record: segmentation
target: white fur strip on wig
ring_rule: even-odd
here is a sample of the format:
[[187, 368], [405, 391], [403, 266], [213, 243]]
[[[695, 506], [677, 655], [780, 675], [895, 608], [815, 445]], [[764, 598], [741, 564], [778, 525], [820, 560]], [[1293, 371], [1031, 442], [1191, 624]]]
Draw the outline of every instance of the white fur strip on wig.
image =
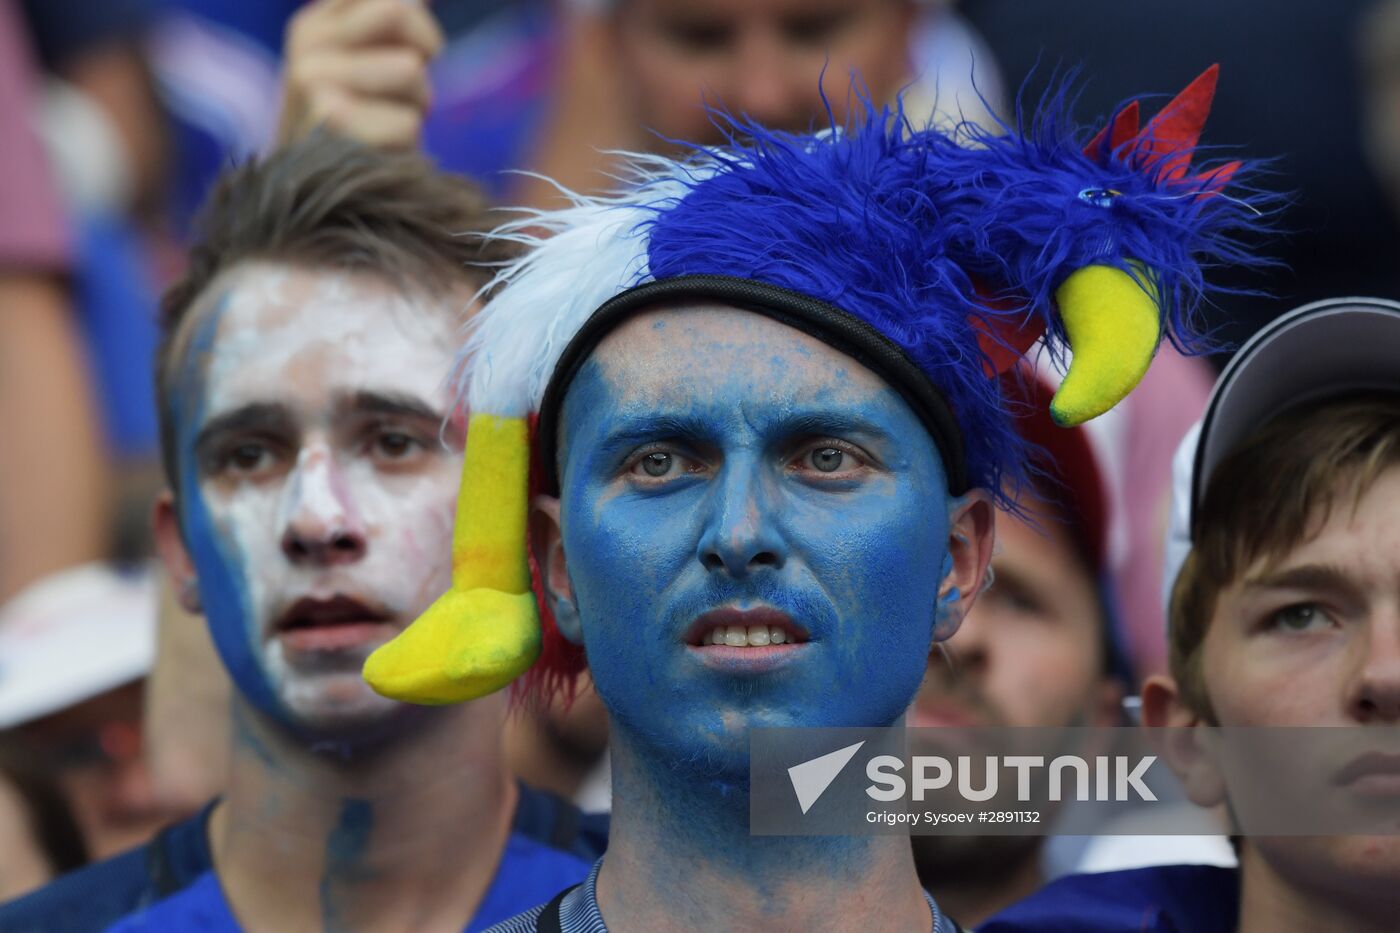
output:
[[662, 157], [625, 154], [629, 162], [623, 177], [631, 181], [625, 190], [605, 197], [588, 197], [565, 191], [572, 205], [555, 211], [537, 211], [497, 228], [490, 236], [524, 246], [526, 253], [502, 267], [488, 287], [495, 295], [467, 325], [465, 341], [456, 361], [458, 400], [474, 412], [519, 418], [537, 410], [549, 380], [564, 349], [593, 311], [623, 290], [649, 280], [647, 222], [685, 196], [691, 184], [712, 173], [712, 167], [677, 162]]

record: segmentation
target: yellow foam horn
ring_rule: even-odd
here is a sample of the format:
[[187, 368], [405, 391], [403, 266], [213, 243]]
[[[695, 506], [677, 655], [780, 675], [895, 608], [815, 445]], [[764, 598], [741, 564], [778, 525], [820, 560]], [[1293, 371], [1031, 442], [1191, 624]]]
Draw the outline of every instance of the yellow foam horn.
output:
[[1124, 398], [1144, 377], [1160, 340], [1160, 315], [1157, 295], [1147, 271], [1135, 265], [1142, 282], [1120, 268], [1093, 264], [1074, 271], [1056, 291], [1057, 308], [1074, 355], [1068, 371], [1050, 406], [1053, 419], [1062, 426], [1075, 426], [1103, 414]]
[[393, 699], [420, 704], [443, 705], [481, 697], [507, 685], [532, 665], [540, 651], [540, 624], [527, 561], [526, 527], [528, 508], [529, 438], [525, 419], [476, 414], [470, 417], [453, 540], [453, 586], [404, 631], [370, 655], [363, 668], [363, 677], [376, 692]]

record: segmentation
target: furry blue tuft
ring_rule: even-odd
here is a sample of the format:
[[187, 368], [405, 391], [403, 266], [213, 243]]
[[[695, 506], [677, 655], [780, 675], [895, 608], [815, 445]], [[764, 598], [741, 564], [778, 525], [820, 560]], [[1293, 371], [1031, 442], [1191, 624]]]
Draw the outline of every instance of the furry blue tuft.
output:
[[[970, 124], [961, 128], [969, 145], [942, 148], [951, 212], [967, 222], [949, 233], [954, 249], [969, 272], [1005, 296], [1045, 316], [1051, 352], [1059, 356], [1065, 347], [1059, 316], [1050, 313], [1056, 288], [1076, 269], [1093, 264], [1111, 265], [1137, 275], [1136, 263], [1151, 270], [1160, 298], [1163, 334], [1184, 352], [1199, 353], [1217, 349], [1200, 329], [1199, 310], [1212, 292], [1228, 293], [1232, 290], [1206, 283], [1205, 273], [1222, 265], [1262, 268], [1277, 264], [1255, 252], [1252, 244], [1268, 231], [1282, 199], [1253, 186], [1250, 179], [1260, 173], [1263, 162], [1246, 162], [1231, 176], [1216, 177], [1226, 160], [1205, 161], [1178, 179], [1169, 179], [1143, 146], [1128, 143], [1113, 151], [1106, 143], [1089, 156], [1082, 151], [1093, 134], [1073, 124], [1073, 73], [1053, 85], [1031, 113], [1018, 101], [1015, 125], [991, 130]], [[1199, 147], [1180, 155], [1192, 159], [1211, 150]]]

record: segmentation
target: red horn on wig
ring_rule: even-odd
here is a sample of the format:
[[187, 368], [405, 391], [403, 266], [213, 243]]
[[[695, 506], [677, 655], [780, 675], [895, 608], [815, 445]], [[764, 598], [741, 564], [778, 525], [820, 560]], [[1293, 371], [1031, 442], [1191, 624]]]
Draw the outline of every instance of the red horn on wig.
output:
[[[1135, 150], [1140, 166], [1155, 170], [1159, 180], [1180, 181], [1185, 179], [1193, 150], [1198, 142], [1213, 101], [1219, 74], [1219, 64], [1214, 64], [1195, 79], [1157, 114], [1138, 135]], [[1225, 183], [1223, 167], [1212, 174], [1211, 179], [1217, 186]]]
[[1139, 119], [1140, 109], [1137, 101], [1133, 101], [1118, 112], [1109, 123], [1098, 132], [1083, 150], [1087, 157], [1097, 160], [1106, 142], [1108, 153], [1113, 152], [1136, 136], [1139, 131]]

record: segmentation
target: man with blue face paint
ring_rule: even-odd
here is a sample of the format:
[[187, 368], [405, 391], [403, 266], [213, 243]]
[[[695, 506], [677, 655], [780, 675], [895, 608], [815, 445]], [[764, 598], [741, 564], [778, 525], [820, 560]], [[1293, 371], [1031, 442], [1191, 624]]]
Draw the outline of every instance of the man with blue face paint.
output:
[[[1187, 164], [1210, 94], [1200, 81], [1137, 136], [1133, 108], [1083, 151], [1062, 137], [1053, 111], [1041, 116], [1038, 138], [980, 137], [976, 148], [873, 109], [855, 127], [818, 136], [788, 136], [741, 123], [742, 143], [683, 162], [639, 158], [636, 187], [616, 197], [534, 217], [499, 233], [509, 243], [549, 233], [497, 276], [497, 293], [475, 321], [462, 354], [469, 421], [452, 586], [409, 630], [369, 657], [364, 676], [382, 694], [427, 703], [449, 703], [500, 688], [532, 665], [527, 686], [558, 689], [584, 659], [609, 716], [614, 798], [611, 849], [584, 883], [500, 930], [955, 929], [921, 888], [907, 839], [750, 837], [748, 730], [774, 726], [886, 726], [899, 722], [918, 688], [932, 640], [949, 637], [984, 582], [993, 542], [993, 507], [1013, 485], [1024, 453], [995, 380], [1043, 330], [1053, 353], [1069, 330], [1078, 353], [1052, 409], [1063, 424], [1095, 416], [1127, 393], [1150, 357], [1165, 323], [1183, 337], [1203, 258], [1242, 259], [1226, 235], [1253, 217], [1238, 199], [1215, 197], [1226, 171], [1187, 177]], [[545, 618], [540, 624], [526, 560], [526, 526]]]
[[580, 831], [581, 815], [562, 801], [517, 785], [507, 772], [502, 745], [503, 700], [496, 697], [450, 709], [428, 710], [380, 698], [359, 677], [364, 657], [404, 628], [445, 584], [463, 426], [448, 418], [454, 336], [484, 278], [470, 265], [509, 256], [500, 244], [481, 241], [487, 206], [471, 183], [439, 173], [418, 156], [380, 152], [318, 135], [227, 174], [211, 198], [187, 276], [167, 295], [159, 379], [169, 491], [155, 509], [156, 540], [185, 608], [203, 612], [233, 684], [231, 769], [224, 798], [143, 848], [85, 871], [0, 913], [0, 930], [477, 930], [526, 909], [585, 876], [599, 834]]

